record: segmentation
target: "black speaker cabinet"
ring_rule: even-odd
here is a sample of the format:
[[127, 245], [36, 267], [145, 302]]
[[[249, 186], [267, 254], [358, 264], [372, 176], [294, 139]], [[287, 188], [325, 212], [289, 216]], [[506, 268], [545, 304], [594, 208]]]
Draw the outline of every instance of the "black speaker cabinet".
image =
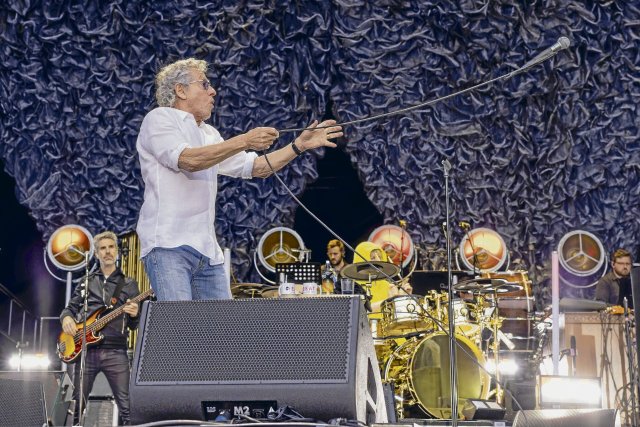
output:
[[37, 381], [30, 381], [7, 379], [0, 379], [0, 426], [41, 426], [46, 424], [46, 412], [45, 408], [43, 387], [41, 383]]
[[34, 425], [42, 426], [44, 422], [52, 425], [61, 426], [71, 422], [71, 417], [67, 417], [67, 411], [71, 403], [73, 387], [71, 381], [64, 371], [0, 371], [0, 426], [10, 425], [12, 426], [19, 425], [23, 426]]
[[147, 302], [143, 305], [130, 386], [131, 418], [133, 423], [180, 419], [213, 420], [224, 408], [232, 414], [263, 418], [279, 407], [289, 406], [305, 417], [326, 421], [338, 417], [365, 422], [387, 422], [387, 415], [373, 342], [362, 300], [357, 296], [328, 296], [328, 297], [252, 299], [170, 302]]

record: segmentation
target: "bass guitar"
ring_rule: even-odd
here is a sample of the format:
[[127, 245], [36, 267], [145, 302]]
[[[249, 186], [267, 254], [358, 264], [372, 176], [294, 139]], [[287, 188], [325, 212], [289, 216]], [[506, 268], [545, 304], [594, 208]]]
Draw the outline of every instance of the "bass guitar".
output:
[[[86, 331], [86, 345], [89, 346], [99, 343], [104, 337], [98, 332], [106, 326], [106, 325], [120, 316], [124, 313], [124, 305], [123, 305], [114, 310], [110, 311], [101, 317], [107, 308], [100, 308], [89, 317], [87, 318]], [[59, 358], [65, 363], [74, 363], [78, 358], [82, 351], [83, 323], [76, 323], [76, 331], [74, 335], [67, 334], [63, 330], [59, 335], [57, 345], [57, 353]], [[129, 301], [138, 303], [148, 298], [153, 296], [153, 290], [149, 289]]]

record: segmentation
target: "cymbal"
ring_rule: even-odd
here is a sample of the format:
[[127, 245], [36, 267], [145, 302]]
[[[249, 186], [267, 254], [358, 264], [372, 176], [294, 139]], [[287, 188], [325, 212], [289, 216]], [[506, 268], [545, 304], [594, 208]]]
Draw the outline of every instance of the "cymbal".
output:
[[348, 265], [342, 269], [341, 274], [343, 276], [354, 280], [363, 281], [377, 280], [385, 278], [388, 276], [392, 277], [396, 275], [400, 272], [400, 268], [396, 265], [392, 263], [376, 261], [366, 262], [356, 263]]
[[236, 283], [231, 285], [231, 292], [233, 296], [238, 297], [246, 297], [244, 296], [253, 297], [260, 297], [262, 290], [265, 286], [261, 284], [257, 283]]
[[498, 294], [517, 291], [523, 289], [523, 285], [508, 282], [503, 279], [469, 279], [471, 280], [463, 281], [453, 286], [454, 290], [458, 292], [466, 292], [482, 294], [487, 293], [487, 294], [494, 293]]
[[265, 286], [262, 290], [261, 295], [264, 298], [274, 298], [279, 296], [279, 287], [277, 286]]

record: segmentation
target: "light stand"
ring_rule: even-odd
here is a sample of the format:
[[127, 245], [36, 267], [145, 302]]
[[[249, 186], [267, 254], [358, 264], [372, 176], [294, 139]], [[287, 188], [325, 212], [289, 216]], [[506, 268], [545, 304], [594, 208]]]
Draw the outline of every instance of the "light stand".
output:
[[451, 411], [452, 427], [458, 426], [457, 369], [456, 342], [455, 339], [455, 323], [453, 305], [453, 298], [452, 267], [451, 246], [450, 223], [450, 215], [449, 172], [452, 167], [448, 159], [442, 160], [445, 184], [445, 192], [446, 218], [445, 222], [446, 226], [446, 234], [448, 285], [448, 313], [449, 333], [450, 371], [451, 407]]

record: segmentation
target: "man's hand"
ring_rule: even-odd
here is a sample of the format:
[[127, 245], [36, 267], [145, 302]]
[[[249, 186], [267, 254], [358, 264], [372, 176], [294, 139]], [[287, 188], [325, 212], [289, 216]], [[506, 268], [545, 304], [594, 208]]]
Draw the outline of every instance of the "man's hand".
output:
[[336, 147], [336, 143], [329, 141], [343, 136], [342, 127], [337, 125], [335, 120], [327, 120], [318, 124], [317, 120], [314, 120], [309, 127], [314, 129], [310, 130], [305, 130], [295, 141], [296, 145], [300, 150], [304, 151], [324, 146], [331, 147]]
[[129, 300], [127, 300], [123, 307], [123, 311], [129, 315], [130, 317], [134, 318], [138, 316], [139, 308], [138, 304]]
[[251, 130], [244, 134], [246, 139], [245, 141], [248, 149], [259, 151], [263, 151], [269, 148], [278, 137], [279, 135], [278, 131], [274, 128], [264, 127], [259, 127]]
[[62, 321], [62, 327], [64, 332], [69, 335], [74, 336], [76, 332], [77, 328], [76, 327], [76, 323], [72, 317], [70, 316], [65, 316]]
[[413, 292], [413, 288], [411, 284], [409, 283], [409, 279], [410, 278], [406, 277], [402, 280], [401, 285], [401, 287], [406, 293], [407, 294], [411, 295]]

